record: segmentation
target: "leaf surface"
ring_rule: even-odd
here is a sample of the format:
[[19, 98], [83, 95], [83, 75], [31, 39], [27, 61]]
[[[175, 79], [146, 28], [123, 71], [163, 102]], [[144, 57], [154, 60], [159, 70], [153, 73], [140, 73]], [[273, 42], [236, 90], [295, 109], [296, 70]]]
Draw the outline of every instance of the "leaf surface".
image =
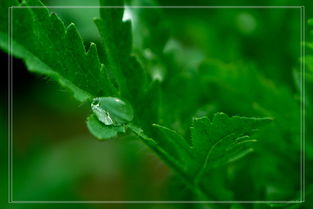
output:
[[157, 145], [162, 147], [162, 149], [166, 151], [168, 155], [172, 156], [174, 162], [181, 171], [190, 179], [197, 182], [202, 180], [203, 176], [212, 169], [223, 165], [238, 159], [253, 151], [252, 145], [256, 140], [250, 137], [259, 128], [271, 121], [269, 118], [260, 118], [242, 117], [236, 116], [230, 117], [223, 113], [217, 113], [211, 122], [207, 117], [198, 118], [194, 119], [191, 130], [191, 139], [192, 145], [187, 144], [187, 140], [174, 131], [159, 125], [154, 125], [158, 130], [160, 134], [159, 140], [157, 140]]
[[108, 8], [105, 6], [123, 6], [123, 0], [114, 1], [114, 2], [106, 0], [100, 0], [100, 4], [102, 7], [100, 10], [100, 17], [94, 20], [101, 36], [102, 42], [102, 46], [105, 56], [104, 62], [109, 66], [109, 73], [113, 82], [119, 89], [120, 95], [126, 98], [130, 101], [136, 102], [136, 97], [143, 92], [145, 83], [145, 74], [135, 57], [131, 55], [132, 45], [131, 22], [122, 20], [124, 12], [124, 8]]
[[93, 114], [87, 118], [87, 126], [90, 132], [97, 138], [101, 140], [109, 139], [110, 138], [114, 137], [119, 133], [125, 133], [125, 127], [123, 126], [110, 126], [106, 125], [99, 121], [95, 115]]
[[[103, 64], [99, 61], [96, 44], [91, 43], [87, 52], [81, 37], [76, 27], [73, 23], [67, 26], [65, 26], [61, 19], [55, 14], [49, 12], [47, 8], [37, 0], [26, 0], [10, 9], [11, 15], [10, 32], [1, 26], [1, 47], [8, 51], [15, 56], [24, 60], [29, 70], [50, 77], [57, 81], [63, 86], [71, 90], [75, 97], [82, 102], [93, 97], [109, 95], [115, 94], [115, 90], [112, 85], [107, 76], [107, 71]], [[11, 50], [5, 41], [9, 36], [12, 44]], [[31, 8], [28, 6], [35, 6], [38, 8]]]

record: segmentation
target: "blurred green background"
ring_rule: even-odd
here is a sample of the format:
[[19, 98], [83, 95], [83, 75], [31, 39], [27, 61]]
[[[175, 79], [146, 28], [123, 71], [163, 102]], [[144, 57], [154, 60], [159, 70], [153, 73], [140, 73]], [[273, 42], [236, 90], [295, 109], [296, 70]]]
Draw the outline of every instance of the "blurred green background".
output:
[[[152, 75], [158, 79], [168, 78], [162, 87], [166, 93], [163, 99], [169, 103], [164, 110], [167, 114], [162, 117], [163, 123], [167, 124], [182, 134], [188, 136], [191, 117], [206, 115], [211, 116], [219, 110], [231, 115], [258, 116], [269, 116], [274, 118], [274, 122], [257, 135], [259, 140], [255, 153], [231, 165], [215, 170], [210, 176], [214, 200], [299, 200], [300, 184], [300, 120], [300, 104], [298, 80], [300, 61], [300, 9], [289, 8], [259, 9], [244, 8], [226, 9], [134, 9], [128, 8], [125, 17], [133, 19], [133, 29], [134, 51]], [[127, 200], [131, 201], [148, 200], [195, 200], [189, 191], [160, 159], [132, 135], [123, 135], [108, 141], [101, 142], [92, 137], [85, 125], [85, 118], [90, 111], [89, 106], [80, 104], [70, 97], [68, 93], [49, 79], [28, 73], [21, 61], [14, 60], [13, 116], [14, 178], [13, 190], [14, 200], [72, 201]], [[99, 43], [99, 36], [91, 18], [98, 16], [98, 9], [52, 9], [68, 24], [74, 21], [88, 46], [91, 41]], [[129, 5], [241, 5], [298, 5], [299, 1], [254, 1], [242, 0], [234, 2], [226, 1], [168, 1], [164, 0], [154, 1], [128, 0]], [[271, 207], [267, 205], [185, 205], [161, 205], [146, 204], [145, 208], [264, 208]], [[45, 5], [98, 5], [98, 1], [46, 0]], [[312, 207], [313, 179], [308, 175], [306, 179], [307, 208]], [[70, 206], [74, 208], [111, 208], [110, 205], [87, 204]], [[312, 142], [307, 141], [307, 164], [313, 161]], [[307, 16], [311, 17], [313, 5], [311, 1], [302, 1], [301, 5], [306, 4]], [[308, 123], [312, 121], [312, 110], [307, 110]], [[117, 208], [129, 208], [135, 206], [129, 205], [113, 205]], [[307, 39], [311, 35], [306, 25]], [[175, 109], [183, 103], [185, 108]], [[5, 124], [5, 117], [1, 117], [1, 123]], [[48, 209], [55, 206], [46, 205]]]

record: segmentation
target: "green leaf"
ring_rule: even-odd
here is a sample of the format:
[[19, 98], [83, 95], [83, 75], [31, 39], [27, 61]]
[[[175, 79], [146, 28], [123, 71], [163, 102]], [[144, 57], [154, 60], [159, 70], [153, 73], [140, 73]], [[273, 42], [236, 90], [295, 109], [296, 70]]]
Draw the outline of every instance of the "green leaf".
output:
[[[131, 25], [130, 21], [123, 22], [122, 18], [124, 12], [124, 8], [104, 8], [106, 7], [100, 9], [100, 17], [94, 20], [101, 36], [103, 49], [105, 56], [103, 62], [109, 66], [109, 70], [110, 78], [115, 85], [119, 88], [120, 95], [125, 98], [134, 103], [139, 95], [143, 92], [145, 83], [145, 73], [134, 56], [131, 56], [132, 42]], [[100, 0], [100, 6], [123, 6], [123, 0], [114, 1]]]
[[[190, 140], [182, 136], [189, 134], [186, 130], [192, 115], [196, 113], [199, 106], [213, 105], [215, 108], [206, 108], [204, 116], [219, 109], [243, 115], [261, 115], [275, 117], [277, 127], [267, 134], [271, 140], [277, 136], [286, 139], [296, 132], [298, 112], [293, 110], [299, 106], [289, 88], [277, 88], [256, 70], [234, 70], [232, 65], [204, 65], [198, 71], [194, 70], [195, 66], [194, 58], [201, 60], [206, 54], [192, 52], [186, 53], [195, 46], [184, 36], [174, 33], [172, 38], [179, 46], [175, 52], [177, 60], [165, 53], [164, 47], [168, 45], [170, 28], [165, 25], [153, 23], [166, 21], [159, 21], [159, 10], [133, 10], [138, 22], [134, 29], [137, 33], [137, 49], [143, 58], [140, 65], [133, 53], [132, 46], [131, 22], [122, 20], [124, 8], [100, 8], [100, 18], [95, 19], [102, 41], [100, 45], [90, 44], [87, 51], [74, 24], [67, 26], [54, 14], [50, 14], [47, 9], [33, 9], [26, 6], [43, 6], [38, 0], [27, 0], [22, 3], [15, 2], [16, 8], [11, 10], [14, 14], [12, 25], [13, 33], [9, 34], [7, 30], [7, 17], [6, 13], [7, 5], [0, 12], [1, 23], [0, 30], [0, 45], [3, 49], [24, 60], [29, 70], [53, 78], [65, 87], [71, 90], [76, 98], [81, 101], [92, 101], [91, 109], [94, 113], [87, 118], [87, 126], [91, 133], [100, 139], [108, 139], [125, 132], [127, 128], [137, 135], [150, 147], [174, 170], [183, 178], [185, 183], [196, 193], [211, 198], [208, 188], [219, 188], [229, 182], [220, 176], [217, 186], [206, 184], [209, 177], [211, 182], [217, 179], [209, 175], [215, 169], [245, 156], [252, 151], [256, 141], [252, 135], [258, 128], [271, 121], [267, 118], [242, 117], [236, 116], [230, 117], [223, 113], [217, 113], [211, 120], [206, 117], [195, 118], [192, 123]], [[101, 0], [101, 6], [123, 6], [123, 0], [113, 1]], [[12, 36], [13, 52], [7, 45], [7, 39]], [[178, 132], [163, 126], [153, 123], [161, 123], [175, 128]], [[147, 77], [145, 72], [150, 72], [155, 79]], [[291, 147], [289, 141], [285, 140], [288, 148]], [[130, 104], [117, 98], [125, 98]], [[165, 67], [168, 71], [164, 78]], [[312, 63], [308, 56], [308, 65]], [[200, 30], [204, 35], [206, 30]], [[181, 58], [188, 58], [186, 62]], [[149, 5], [155, 3], [145, 2]], [[247, 175], [252, 175], [247, 170]], [[141, 34], [141, 31], [149, 31]], [[260, 190], [262, 194], [267, 192]], [[273, 135], [274, 130], [278, 133]], [[144, 71], [141, 64], [145, 66]]]
[[255, 118], [234, 116], [230, 117], [223, 113], [216, 113], [212, 121], [206, 118], [194, 119], [192, 130], [192, 149], [199, 166], [197, 174], [197, 178], [204, 174], [209, 170], [238, 159], [253, 151], [251, 144], [257, 140], [251, 139], [251, 135], [260, 127], [272, 120], [268, 118]]
[[[104, 49], [104, 57], [99, 58], [98, 54], [98, 50], [95, 44], [91, 43], [87, 51], [86, 50], [82, 39], [75, 25], [72, 23], [66, 27], [62, 21], [56, 14], [52, 13], [38, 0], [27, 0], [22, 3], [15, 2], [11, 4], [7, 0], [8, 6], [16, 6], [11, 10], [12, 20], [12, 33], [8, 34], [7, 27], [0, 27], [1, 39], [0, 46], [15, 56], [24, 60], [29, 71], [44, 75], [57, 81], [63, 86], [71, 90], [75, 98], [82, 102], [87, 100], [90, 101], [94, 98], [106, 96], [113, 96], [124, 95], [124, 98], [128, 98], [132, 105], [138, 108], [141, 103], [141, 93], [145, 91], [144, 85], [145, 79], [144, 72], [135, 57], [131, 56], [131, 28], [130, 22], [123, 22], [122, 17], [124, 8], [117, 9], [107, 8], [101, 9], [101, 18], [96, 20], [104, 45], [99, 47], [100, 51]], [[126, 115], [115, 108], [114, 116], [116, 125], [120, 125], [125, 122], [130, 122], [133, 118], [133, 109], [129, 107]], [[94, 135], [103, 138], [103, 136], [95, 131], [99, 129], [96, 126], [91, 133], [98, 133]], [[10, 38], [13, 47], [11, 51], [6, 42]], [[7, 15], [0, 15], [4, 20], [3, 22], [7, 23]], [[30, 6], [44, 7], [42, 8], [30, 8]], [[106, 6], [104, 1], [102, 1], [102, 6]], [[123, 117], [116, 120], [116, 116]], [[121, 0], [118, 4], [123, 5]], [[98, 118], [99, 114], [94, 111]]]
[[106, 125], [99, 121], [95, 115], [93, 114], [87, 118], [87, 126], [90, 132], [96, 137], [101, 140], [106, 139], [108, 139], [114, 137], [119, 133], [125, 133], [125, 127], [123, 126], [110, 126]]
[[166, 152], [166, 155], [171, 157], [165, 161], [176, 166], [171, 166], [187, 181], [191, 181], [191, 184], [197, 184], [205, 180], [205, 175], [212, 169], [241, 158], [253, 150], [251, 146], [256, 140], [250, 136], [260, 127], [270, 122], [272, 120], [268, 118], [262, 118], [242, 117], [236, 116], [230, 117], [223, 113], [216, 113], [212, 121], [205, 117], [194, 119], [191, 131], [192, 145], [189, 145], [185, 139], [174, 131], [159, 125], [153, 125], [158, 129], [160, 134], [156, 142], [159, 147]]
[[[40, 74], [48, 76], [59, 82], [63, 86], [71, 90], [76, 98], [82, 102], [93, 97], [109, 95], [115, 94], [116, 91], [108, 79], [106, 68], [100, 62], [95, 44], [91, 43], [87, 52], [81, 37], [76, 27], [72, 22], [69, 26], [65, 26], [61, 19], [55, 14], [49, 12], [38, 0], [27, 0], [11, 9], [12, 20], [10, 33], [1, 27], [1, 36], [7, 38], [11, 35], [12, 43], [12, 50], [9, 49], [7, 44], [1, 41], [1, 47], [8, 51], [15, 56], [24, 60], [29, 70]], [[28, 6], [41, 6], [44, 8], [31, 8]]]
[[189, 146], [185, 138], [184, 138], [180, 135], [174, 131], [170, 129], [163, 126], [156, 124], [152, 125], [158, 129], [160, 133], [160, 137], [158, 139], [158, 145], [160, 146], [170, 155], [176, 160], [176, 163], [184, 165], [183, 163], [192, 160], [192, 154]]

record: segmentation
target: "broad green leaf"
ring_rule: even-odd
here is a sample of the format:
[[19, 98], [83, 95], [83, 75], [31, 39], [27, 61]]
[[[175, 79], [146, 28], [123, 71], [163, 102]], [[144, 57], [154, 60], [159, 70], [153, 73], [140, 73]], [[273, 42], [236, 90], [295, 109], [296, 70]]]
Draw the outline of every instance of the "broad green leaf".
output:
[[[0, 42], [2, 48], [8, 51], [15, 56], [24, 60], [29, 70], [50, 77], [57, 81], [63, 86], [71, 90], [76, 98], [82, 101], [98, 96], [114, 95], [116, 91], [113, 87], [107, 76], [107, 71], [103, 64], [100, 62], [95, 44], [91, 43], [87, 51], [86, 50], [80, 35], [76, 27], [73, 23], [67, 26], [65, 26], [61, 19], [55, 14], [49, 12], [47, 8], [37, 0], [26, 0], [10, 9], [11, 13], [10, 35], [7, 30], [1, 27], [1, 40], [4, 40], [10, 36], [10, 40], [12, 40], [12, 48], [9, 49], [7, 43]], [[28, 6], [37, 6], [43, 8], [31, 8]]]
[[125, 127], [123, 126], [118, 126], [106, 125], [99, 121], [95, 115], [93, 114], [87, 118], [87, 126], [90, 132], [96, 137], [101, 140], [106, 139], [112, 138], [112, 137], [116, 136], [119, 132], [124, 133], [125, 131]]
[[153, 125], [158, 129], [160, 134], [156, 146], [159, 146], [172, 158], [167, 160], [174, 164], [179, 173], [183, 174], [185, 178], [197, 184], [205, 179], [205, 174], [214, 168], [228, 163], [238, 159], [253, 151], [251, 144], [257, 141], [250, 136], [257, 130], [272, 120], [268, 118], [260, 118], [242, 117], [236, 116], [230, 117], [223, 113], [216, 113], [212, 121], [205, 117], [194, 119], [191, 131], [191, 139], [192, 145], [188, 144], [186, 139], [175, 132], [165, 127], [158, 125]]
[[216, 113], [212, 121], [206, 118], [201, 118], [193, 120], [192, 133], [192, 149], [199, 164], [199, 170], [197, 175], [202, 175], [210, 169], [238, 159], [244, 156], [253, 150], [250, 144], [256, 141], [250, 137], [258, 128], [268, 123], [272, 119], [266, 118], [255, 118], [234, 116], [230, 117], [223, 113]]
[[[130, 22], [122, 22], [123, 8], [119, 9], [105, 8], [101, 10], [101, 17], [96, 22], [103, 40], [103, 46], [99, 46], [100, 50], [104, 49], [105, 57], [99, 58], [96, 45], [91, 43], [87, 51], [84, 46], [83, 41], [74, 24], [66, 26], [56, 14], [52, 13], [37, 0], [27, 0], [22, 3], [18, 3], [7, 5], [16, 7], [11, 9], [12, 23], [12, 31], [7, 31], [7, 27], [1, 27], [1, 36], [0, 46], [11, 53], [15, 56], [24, 60], [29, 70], [52, 78], [57, 81], [63, 86], [71, 90], [77, 100], [84, 101], [90, 101], [94, 98], [104, 96], [112, 96], [123, 95], [136, 107], [141, 103], [140, 98], [142, 92], [144, 92], [144, 86], [145, 79], [143, 70], [135, 57], [131, 56], [131, 33]], [[128, 108], [128, 116], [117, 119], [112, 122], [120, 124], [133, 119], [133, 113], [131, 108]], [[6, 42], [9, 36], [12, 41], [12, 51], [8, 46]], [[113, 114], [121, 116], [119, 109]], [[8, 21], [4, 14], [2, 18], [6, 18], [4, 22]], [[89, 123], [89, 129], [94, 123]], [[37, 6], [37, 8], [32, 8], [29, 6]], [[104, 0], [102, 6], [106, 6]], [[121, 0], [120, 5], [124, 5]], [[99, 117], [96, 110], [95, 114]], [[93, 130], [98, 129], [96, 126]]]

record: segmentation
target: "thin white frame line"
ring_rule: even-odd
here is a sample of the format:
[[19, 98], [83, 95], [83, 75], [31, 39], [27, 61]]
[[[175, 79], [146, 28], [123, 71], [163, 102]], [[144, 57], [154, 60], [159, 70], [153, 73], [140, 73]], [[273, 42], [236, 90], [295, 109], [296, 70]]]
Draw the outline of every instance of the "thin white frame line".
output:
[[[12, 164], [13, 166], [12, 159], [13, 161], [12, 155], [13, 151], [12, 148], [13, 138], [12, 131], [13, 123], [11, 119], [14, 117], [12, 117], [13, 107], [12, 103], [13, 93], [12, 89], [13, 87], [13, 55], [11, 55], [13, 51], [13, 43], [12, 45], [13, 40], [11, 38], [8, 38], [9, 50], [8, 57], [9, 63], [8, 82], [9, 80], [8, 86], [9, 84], [8, 93], [8, 117], [9, 115], [8, 122], [8, 129], [9, 127], [8, 136], [10, 137], [8, 143], [8, 151], [9, 149], [8, 156], [8, 164], [9, 162], [8, 171], [8, 189], [12, 188], [13, 184], [12, 179]], [[10, 27], [13, 21], [12, 16], [13, 10], [12, 8], [8, 8], [8, 14], [10, 15], [8, 19], [8, 23], [9, 23], [8, 27], [9, 37], [11, 37], [11, 36], [13, 32], [13, 27]], [[12, 199], [13, 195], [12, 190], [9, 190], [8, 196], [8, 200], [10, 201], [14, 200]]]
[[[300, 93], [300, 97], [302, 96], [302, 87], [303, 83], [302, 76], [302, 66], [301, 62], [302, 58], [302, 47], [299, 48], [300, 58], [300, 66], [299, 81]], [[301, 128], [303, 123], [302, 116], [302, 102], [300, 98], [299, 102], [300, 113], [299, 117], [300, 127], [300, 140], [299, 146], [300, 151], [302, 147], [302, 141], [301, 143], [302, 135]], [[300, 200], [304, 199], [303, 198], [302, 187], [302, 157], [301, 150], [299, 154], [300, 164], [300, 176], [299, 180], [300, 186]], [[302, 41], [302, 19], [303, 17], [302, 13], [302, 9], [301, 7], [299, 16], [300, 18], [300, 34], [299, 32], [300, 45], [301, 47]]]
[[[300, 130], [302, 134], [302, 138], [300, 140], [300, 145], [301, 145], [300, 149], [300, 153], [302, 157], [302, 162], [301, 160], [300, 165], [303, 165], [304, 161], [303, 150], [303, 140], [302, 140], [304, 136], [304, 126], [305, 122], [304, 113], [305, 112], [304, 108], [304, 87], [305, 83], [304, 74], [303, 70], [304, 70], [303, 62], [301, 62], [302, 69], [301, 70], [301, 74], [302, 84], [300, 94], [302, 97], [300, 100], [302, 107], [302, 114], [301, 112], [302, 120], [302, 126], [300, 126], [301, 130]], [[304, 188], [303, 179], [304, 174], [303, 171], [303, 166], [300, 166], [301, 172], [301, 185], [302, 191], [301, 189], [302, 196], [301, 200], [304, 200], [305, 193], [303, 189]], [[302, 26], [301, 30], [302, 34], [301, 39], [301, 46], [304, 42], [304, 38], [303, 40], [304, 34], [303, 26], [304, 16], [304, 12], [303, 8], [301, 9], [302, 13]], [[303, 47], [300, 48], [302, 55], [301, 53], [301, 58], [302, 60], [304, 56], [303, 51]]]
[[[302, 153], [303, 145], [303, 141], [301, 140], [303, 137], [303, 123], [304, 125], [303, 113], [304, 109], [303, 108], [303, 99], [300, 99], [301, 105], [302, 113], [300, 113], [302, 118], [302, 126], [300, 126], [302, 135], [301, 134], [300, 145], [301, 145], [300, 150], [301, 160], [300, 164], [301, 176], [300, 180], [301, 180], [301, 199], [302, 200], [304, 199], [303, 184], [303, 169], [301, 165], [302, 163], [303, 165], [303, 157]], [[302, 68], [300, 72], [301, 72], [301, 77], [302, 83], [300, 93], [303, 97], [303, 86], [305, 82], [304, 83], [303, 74], [303, 66], [301, 63]], [[301, 29], [301, 45], [303, 42], [303, 22], [302, 20]], [[303, 51], [302, 47], [300, 47], [301, 53], [301, 59], [303, 59]], [[301, 8], [301, 19], [303, 20], [303, 8]]]
[[[228, 9], [236, 8], [240, 9], [253, 8], [258, 8], [260, 9], [265, 8], [263, 9], [271, 8], [284, 9], [288, 8], [301, 9], [302, 6], [143, 6], [125, 5], [129, 8], [142, 8], [149, 9], [149, 8], [153, 9], [157, 8], [174, 9], [199, 9], [218, 8], [223, 8], [225, 9], [230, 8]], [[10, 8], [18, 8], [16, 9], [23, 8], [49, 8], [64, 9], [75, 8], [90, 9], [95, 8], [93, 9], [104, 8], [126, 8], [123, 6], [13, 6]]]
[[[9, 139], [11, 138], [10, 133], [10, 105], [11, 107], [10, 100], [10, 95], [11, 97], [10, 90], [10, 76], [11, 69], [10, 71], [11, 65], [11, 59], [10, 57], [11, 53], [10, 49], [11, 45], [10, 43], [11, 39], [9, 38], [8, 39], [8, 93], [8, 114], [7, 112], [8, 120], [7, 124], [8, 126], [8, 143], [7, 147], [8, 151], [8, 186], [8, 201], [10, 202], [9, 192], [10, 190], [10, 183], [9, 185], [10, 179], [10, 160], [9, 153], [10, 147], [9, 145], [10, 141]], [[9, 36], [10, 38], [10, 19], [11, 15], [10, 14], [10, 9], [12, 8], [8, 8], [8, 30]]]
[[305, 199], [305, 178], [304, 180], [305, 174], [305, 152], [304, 154], [305, 146], [305, 94], [305, 67], [304, 60], [305, 54], [304, 47], [302, 47], [305, 41], [305, 27], [304, 23], [305, 19], [304, 8], [303, 6], [301, 9], [300, 16], [301, 20], [300, 27], [301, 25], [300, 32], [300, 63], [300, 72], [299, 76], [300, 84], [300, 98], [299, 102], [300, 108], [300, 157], [300, 198], [303, 202]]
[[[9, 110], [8, 114], [9, 118], [8, 122], [9, 128], [9, 140], [8, 147], [9, 151], [8, 156], [8, 203], [24, 204], [27, 203], [51, 203], [55, 204], [62, 203], [69, 203], [73, 204], [87, 203], [91, 204], [104, 203], [110, 204], [133, 203], [137, 204], [140, 203], [146, 204], [153, 203], [169, 204], [190, 203], [190, 204], [205, 203], [257, 203], [261, 204], [278, 203], [292, 204], [297, 203], [303, 203], [305, 200], [305, 190], [304, 192], [305, 184], [305, 170], [304, 166], [305, 152], [304, 154], [305, 133], [301, 131], [305, 131], [305, 119], [304, 115], [305, 101], [305, 80], [305, 63], [301, 61], [300, 68], [300, 95], [304, 99], [299, 99], [304, 102], [300, 104], [300, 178], [300, 200], [282, 201], [278, 200], [272, 201], [263, 200], [249, 201], [14, 201], [13, 198], [13, 116], [13, 90], [12, 92], [13, 84], [13, 56], [9, 55], [13, 53], [8, 54], [9, 60], [9, 83], [8, 98]], [[168, 8], [189, 9], [196, 8], [200, 9], [215, 8], [236, 8], [240, 9], [255, 8], [295, 8], [300, 9], [300, 55], [301, 59], [305, 60], [304, 56], [305, 54], [305, 48], [302, 43], [305, 41], [305, 6], [126, 6], [129, 8]], [[13, 9], [20, 8], [56, 8], [60, 9], [77, 8], [81, 8], [85, 9], [92, 8], [126, 8], [123, 6], [13, 6], [8, 8], [9, 12], [8, 24], [9, 38], [8, 36], [9, 52], [13, 52], [13, 46], [11, 36], [13, 37]]]
[[[305, 78], [306, 72], [305, 67], [306, 69], [305, 63], [306, 65], [305, 58], [306, 54], [305, 53], [305, 48], [303, 45], [302, 49], [303, 47], [303, 75], [304, 82], [303, 89], [303, 107], [304, 111], [303, 118], [304, 116], [303, 131], [303, 145], [302, 149], [303, 155], [303, 189], [304, 193], [303, 202], [305, 202], [305, 148], [306, 130], [306, 96], [305, 98], [306, 92], [306, 82]], [[306, 42], [305, 35], [305, 25], [301, 28], [303, 29], [303, 41]], [[305, 23], [305, 7], [303, 7], [303, 19], [304, 25]]]
[[[303, 203], [303, 201], [296, 200], [294, 201], [92, 201], [93, 204], [105, 203], [110, 204], [119, 204], [123, 203], [134, 204], [149, 204], [153, 203], [172, 204], [200, 204], [213, 203], [217, 204], [234, 203], [238, 203], [249, 204], [253, 203], [260, 204], [269, 204], [273, 203], [288, 204], [296, 204]], [[36, 203], [47, 204], [75, 204], [90, 203], [90, 201], [13, 201], [13, 203], [18, 204], [32, 204]]]
[[302, 168], [301, 166], [302, 172], [302, 187], [303, 195], [301, 200], [304, 202], [305, 200], [305, 142], [306, 132], [305, 134], [306, 128], [306, 99], [305, 95], [306, 89], [305, 70], [305, 47], [303, 46], [306, 40], [305, 39], [305, 7], [302, 7], [302, 41], [301, 45], [302, 53], [302, 63], [301, 61], [302, 69], [302, 79], [303, 83], [302, 90], [302, 96], [300, 100], [302, 100], [302, 117], [303, 123], [301, 129], [302, 127], [302, 140], [301, 138], [302, 146], [300, 152], [301, 154], [302, 152]]

